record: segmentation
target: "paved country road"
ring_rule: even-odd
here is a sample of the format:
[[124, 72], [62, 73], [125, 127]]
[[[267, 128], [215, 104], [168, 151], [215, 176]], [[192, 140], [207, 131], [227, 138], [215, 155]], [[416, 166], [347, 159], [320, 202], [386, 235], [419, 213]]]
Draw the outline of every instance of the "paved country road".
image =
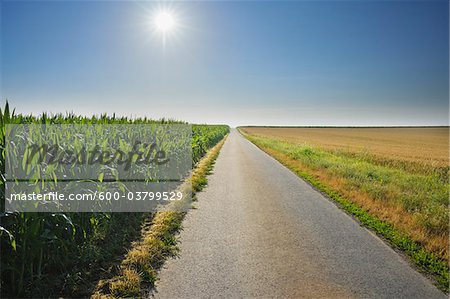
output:
[[190, 211], [183, 223], [184, 228], [180, 235], [180, 257], [166, 262], [152, 296], [158, 298], [350, 298], [447, 298], [424, 277], [413, 269], [405, 260], [378, 238], [361, 226], [322, 195], [286, 168], [245, 139], [233, 129], [222, 149], [206, 189], [198, 195], [197, 209]]

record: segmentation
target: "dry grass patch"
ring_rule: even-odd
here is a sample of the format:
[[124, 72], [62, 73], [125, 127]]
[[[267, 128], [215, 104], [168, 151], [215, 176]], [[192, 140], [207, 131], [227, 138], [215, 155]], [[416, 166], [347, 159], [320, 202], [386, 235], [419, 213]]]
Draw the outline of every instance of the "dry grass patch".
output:
[[[175, 256], [179, 250], [176, 244], [176, 234], [180, 229], [185, 212], [181, 212], [174, 208], [174, 210], [165, 210], [156, 213], [149, 224], [143, 226], [141, 236], [141, 240], [133, 243], [132, 247], [125, 256], [120, 266], [119, 272], [116, 276], [98, 283], [96, 290], [92, 296], [94, 298], [125, 297], [144, 297], [146, 292], [148, 292], [155, 282], [157, 277], [157, 271], [162, 265], [167, 257]], [[210, 173], [215, 161], [219, 154], [221, 148], [225, 141], [226, 137], [212, 148], [198, 164], [184, 185], [180, 187], [185, 192], [198, 192], [206, 185], [207, 181], [206, 175]]]

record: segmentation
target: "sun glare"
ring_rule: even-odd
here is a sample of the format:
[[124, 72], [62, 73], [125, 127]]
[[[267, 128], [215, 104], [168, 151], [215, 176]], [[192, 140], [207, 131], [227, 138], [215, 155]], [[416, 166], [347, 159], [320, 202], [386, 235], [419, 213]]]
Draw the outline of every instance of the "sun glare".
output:
[[167, 33], [171, 31], [175, 28], [176, 24], [174, 16], [170, 13], [165, 11], [161, 11], [155, 16], [154, 20], [154, 24], [157, 30], [163, 33]]
[[175, 43], [179, 40], [181, 31], [184, 27], [182, 17], [179, 13], [174, 7], [170, 6], [161, 6], [161, 5], [152, 8], [148, 13], [148, 17], [147, 21], [149, 26], [147, 28], [151, 31], [151, 35], [155, 40], [159, 40], [162, 44], [164, 51], [169, 43], [171, 44]]

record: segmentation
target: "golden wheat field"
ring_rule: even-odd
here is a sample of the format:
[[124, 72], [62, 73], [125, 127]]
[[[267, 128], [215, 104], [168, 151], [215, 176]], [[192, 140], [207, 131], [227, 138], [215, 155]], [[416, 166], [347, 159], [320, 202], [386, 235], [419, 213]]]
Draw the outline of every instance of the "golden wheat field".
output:
[[253, 135], [263, 135], [267, 137], [275, 138], [296, 143], [305, 143], [320, 147], [324, 149], [339, 149], [358, 152], [364, 151], [385, 158], [425, 163], [433, 166], [444, 167], [449, 165], [449, 127], [409, 128], [281, 128], [259, 127], [246, 127], [245, 131]]

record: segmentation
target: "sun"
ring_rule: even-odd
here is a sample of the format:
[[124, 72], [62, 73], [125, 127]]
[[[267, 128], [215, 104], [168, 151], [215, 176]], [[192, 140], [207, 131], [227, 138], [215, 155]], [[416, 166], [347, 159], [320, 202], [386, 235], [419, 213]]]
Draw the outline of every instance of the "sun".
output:
[[183, 14], [179, 12], [176, 8], [170, 5], [158, 5], [146, 10], [147, 19], [146, 20], [147, 24], [146, 28], [151, 34], [151, 38], [158, 42], [161, 42], [164, 51], [169, 44], [173, 44], [179, 42], [181, 37], [180, 36], [182, 32], [186, 27], [183, 21]]
[[176, 21], [174, 16], [172, 13], [165, 11], [160, 11], [155, 15], [154, 20], [154, 25], [157, 31], [158, 31], [164, 34], [164, 33], [168, 33], [174, 30], [176, 26]]

